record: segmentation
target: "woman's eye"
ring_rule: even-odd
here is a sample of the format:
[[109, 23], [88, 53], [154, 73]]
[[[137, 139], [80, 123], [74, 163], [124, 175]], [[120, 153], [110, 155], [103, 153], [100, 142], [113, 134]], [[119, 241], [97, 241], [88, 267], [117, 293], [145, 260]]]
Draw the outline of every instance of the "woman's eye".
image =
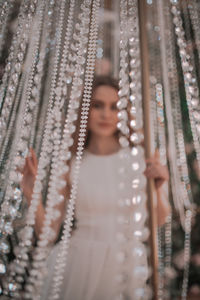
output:
[[92, 106], [92, 108], [96, 108], [97, 109], [102, 107], [103, 106], [99, 103], [93, 103]]
[[112, 105], [111, 109], [115, 111], [115, 110], [119, 110], [118, 109], [116, 105]]

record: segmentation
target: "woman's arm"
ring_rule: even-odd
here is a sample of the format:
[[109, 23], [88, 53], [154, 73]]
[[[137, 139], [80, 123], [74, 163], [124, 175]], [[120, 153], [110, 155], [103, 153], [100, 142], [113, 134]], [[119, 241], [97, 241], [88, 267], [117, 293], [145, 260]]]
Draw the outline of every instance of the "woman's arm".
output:
[[[23, 178], [21, 183], [21, 187], [23, 191], [25, 197], [27, 201], [28, 205], [30, 205], [33, 191], [34, 184], [37, 172], [38, 163], [36, 155], [33, 149], [30, 149], [30, 154], [26, 159], [25, 165], [23, 171], [22, 170], [23, 176]], [[64, 188], [60, 190], [60, 196], [63, 197], [63, 201], [62, 201], [57, 205], [53, 208], [56, 210], [60, 213], [59, 217], [54, 221], [52, 221], [51, 226], [51, 228], [55, 231], [56, 235], [55, 239], [50, 242], [55, 242], [59, 233], [61, 225], [63, 221], [65, 215], [66, 207], [66, 199], [68, 195], [69, 191], [69, 190], [65, 184]], [[39, 237], [40, 233], [41, 233], [45, 217], [45, 208], [42, 201], [42, 197], [40, 197], [38, 207], [36, 212], [35, 227], [35, 232], [37, 237]], [[66, 175], [60, 180], [65, 180], [65, 182], [67, 182], [68, 176]]]
[[157, 196], [157, 202], [156, 213], [158, 217], [158, 224], [159, 226], [163, 225], [166, 221], [166, 217], [171, 213], [171, 207], [167, 198], [167, 193], [164, 188], [166, 187], [166, 184], [168, 184], [169, 176], [168, 168], [160, 163], [158, 150], [157, 150], [152, 158], [146, 160], [147, 166], [147, 167], [144, 173], [145, 174], [147, 178], [151, 178], [154, 179]]

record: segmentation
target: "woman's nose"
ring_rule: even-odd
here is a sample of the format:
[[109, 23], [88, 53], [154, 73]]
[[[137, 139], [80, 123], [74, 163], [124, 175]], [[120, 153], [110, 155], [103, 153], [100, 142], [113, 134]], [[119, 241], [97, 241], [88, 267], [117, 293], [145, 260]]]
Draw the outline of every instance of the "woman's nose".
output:
[[106, 108], [103, 110], [103, 117], [105, 118], [109, 118], [110, 117], [110, 113], [111, 113], [110, 109]]

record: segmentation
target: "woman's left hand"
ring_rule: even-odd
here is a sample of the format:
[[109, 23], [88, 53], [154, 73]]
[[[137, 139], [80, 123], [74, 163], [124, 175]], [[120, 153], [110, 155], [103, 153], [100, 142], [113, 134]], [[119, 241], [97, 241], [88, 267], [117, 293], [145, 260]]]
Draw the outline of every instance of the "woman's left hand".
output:
[[159, 152], [157, 148], [153, 157], [146, 160], [147, 166], [147, 167], [144, 173], [148, 179], [149, 178], [154, 179], [156, 189], [158, 189], [162, 186], [164, 182], [169, 180], [169, 173], [167, 167], [163, 165], [161, 165], [159, 158]]

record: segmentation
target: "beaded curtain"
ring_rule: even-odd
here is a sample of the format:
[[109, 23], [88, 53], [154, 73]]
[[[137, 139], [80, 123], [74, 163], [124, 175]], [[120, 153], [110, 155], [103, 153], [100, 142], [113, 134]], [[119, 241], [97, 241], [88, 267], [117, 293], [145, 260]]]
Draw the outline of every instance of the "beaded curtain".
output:
[[[17, 2], [11, 1], [0, 1], [0, 51], [2, 67], [2, 76], [0, 90], [0, 171], [1, 184], [0, 197], [1, 210], [0, 215], [0, 268], [1, 280], [0, 293], [9, 298], [39, 299], [37, 293], [33, 297], [33, 291], [39, 287], [45, 274], [45, 260], [49, 250], [48, 243], [55, 234], [50, 226], [51, 222], [59, 217], [59, 211], [53, 207], [64, 200], [59, 191], [66, 183], [60, 178], [68, 172], [72, 146], [74, 142], [72, 137], [76, 129], [76, 120], [81, 108], [81, 117], [76, 156], [76, 166], [67, 210], [63, 228], [61, 252], [57, 261], [55, 281], [52, 290], [52, 299], [58, 299], [69, 245], [75, 205], [79, 172], [81, 165], [94, 74], [111, 74], [119, 79], [118, 128], [121, 134], [119, 141], [122, 148], [131, 147], [133, 156], [139, 163], [133, 164], [133, 193], [139, 196], [132, 199], [139, 205], [141, 191], [144, 187], [146, 180], [136, 181], [142, 177], [144, 169], [144, 152], [140, 145], [143, 139], [141, 79], [140, 35], [139, 31], [138, 2], [129, 0], [112, 1], [88, 0], [78, 1], [30, 0]], [[199, 89], [200, 23], [199, 25], [200, 5], [197, 0], [188, 1], [168, 0], [147, 0], [148, 16], [147, 26], [151, 91], [151, 112], [154, 146], [159, 148], [161, 162], [169, 165], [170, 175], [170, 190], [165, 192], [169, 194], [176, 215], [177, 211], [183, 230], [183, 272], [180, 291], [182, 300], [187, 298], [190, 254], [191, 224], [193, 200], [185, 146], [185, 124], [182, 113], [183, 100], [187, 111], [188, 124], [196, 158], [198, 169], [200, 165], [200, 149], [199, 144], [200, 132]], [[166, 225], [158, 230], [159, 282], [158, 294], [160, 299], [171, 299], [170, 283], [174, 276], [172, 266], [173, 235], [174, 215], [168, 217]], [[20, 186], [22, 175], [20, 171], [23, 166], [30, 146], [36, 150], [39, 163], [30, 207], [28, 207]], [[36, 246], [34, 236], [35, 215], [41, 193], [46, 209], [46, 214], [43, 228]], [[138, 236], [138, 244], [144, 237]], [[128, 114], [132, 115], [132, 121], [128, 119]], [[11, 23], [13, 34], [10, 38]], [[147, 230], [142, 233], [147, 236]]]

